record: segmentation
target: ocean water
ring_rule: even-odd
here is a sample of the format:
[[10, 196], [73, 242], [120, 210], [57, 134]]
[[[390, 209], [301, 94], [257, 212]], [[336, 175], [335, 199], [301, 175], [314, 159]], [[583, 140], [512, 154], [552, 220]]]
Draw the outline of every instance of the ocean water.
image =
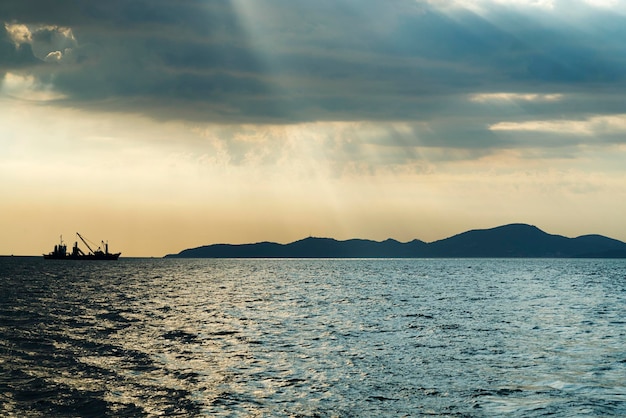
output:
[[122, 259], [117, 262], [54, 261], [35, 258], [0, 258], [0, 417], [97, 416], [202, 416], [299, 417], [436, 416], [593, 417], [626, 416], [626, 260], [430, 259], [406, 260], [210, 260]]

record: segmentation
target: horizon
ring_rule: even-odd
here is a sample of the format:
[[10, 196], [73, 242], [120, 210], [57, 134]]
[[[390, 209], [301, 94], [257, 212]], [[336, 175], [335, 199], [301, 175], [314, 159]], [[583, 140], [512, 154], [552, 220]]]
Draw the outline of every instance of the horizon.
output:
[[286, 1], [218, 0], [107, 2], [56, 2], [7, 0], [0, 5], [0, 254], [41, 254], [49, 252], [63, 232], [79, 231], [95, 242], [106, 241], [124, 257], [157, 257], [212, 243], [291, 242], [306, 236], [432, 242], [467, 231], [520, 222], [566, 237], [597, 234], [626, 242], [626, 53], [626, 0], [500, 0]]

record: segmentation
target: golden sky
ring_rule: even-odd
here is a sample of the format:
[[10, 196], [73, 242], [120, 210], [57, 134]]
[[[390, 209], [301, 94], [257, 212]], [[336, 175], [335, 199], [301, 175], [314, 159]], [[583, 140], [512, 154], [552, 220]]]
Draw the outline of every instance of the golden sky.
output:
[[0, 6], [0, 254], [38, 255], [50, 251], [61, 235], [71, 245], [77, 231], [96, 242], [107, 239], [112, 250], [125, 256], [161, 256], [208, 243], [289, 242], [308, 236], [433, 241], [468, 230], [518, 222], [533, 224], [547, 232], [571, 237], [597, 232], [626, 242], [626, 116], [625, 87], [626, 61], [624, 1], [413, 1], [267, 1], [199, 1], [135, 3], [135, 7], [87, 1], [78, 11], [65, 1], [47, 13], [9, 1]]

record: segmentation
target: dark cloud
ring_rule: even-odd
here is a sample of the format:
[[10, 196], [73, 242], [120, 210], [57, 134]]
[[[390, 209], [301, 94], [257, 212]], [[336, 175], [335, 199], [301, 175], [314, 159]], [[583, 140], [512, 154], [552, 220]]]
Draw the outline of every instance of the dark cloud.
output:
[[12, 40], [4, 26], [0, 26], [0, 75], [3, 76], [5, 71], [36, 66], [42, 62], [34, 56], [31, 46], [28, 44], [16, 45], [14, 41]]
[[[579, 20], [555, 19], [560, 10], [522, 13], [518, 10], [494, 5], [486, 15], [460, 9], [438, 10], [429, 3], [412, 0], [338, 0], [271, 0], [259, 2], [216, 0], [56, 1], [14, 1], [3, 1], [0, 7], [0, 22], [25, 24], [34, 32], [32, 42], [15, 46], [5, 28], [0, 29], [0, 70], [47, 66], [48, 72], [36, 72], [66, 97], [60, 104], [145, 113], [157, 118], [176, 118], [217, 122], [283, 123], [320, 120], [430, 121], [437, 119], [462, 123], [472, 115], [476, 117], [466, 136], [487, 147], [495, 140], [484, 128], [508, 111], [500, 107], [487, 114], [487, 108], [467, 100], [473, 94], [491, 92], [543, 92], [564, 94], [568, 98], [586, 97], [571, 103], [525, 103], [526, 115], [553, 117], [568, 109], [572, 117], [590, 113], [593, 106], [619, 113], [626, 111], [617, 99], [625, 94], [626, 52], [626, 18], [587, 7], [581, 15], [586, 26], [581, 29]], [[75, 39], [59, 38], [60, 28], [70, 28]], [[60, 65], [42, 64], [44, 53], [49, 53]], [[467, 143], [459, 134], [450, 144]], [[255, 10], [237, 8], [237, 4], [260, 8]], [[604, 89], [604, 100], [593, 94]], [[574, 2], [580, 10], [584, 3]]]

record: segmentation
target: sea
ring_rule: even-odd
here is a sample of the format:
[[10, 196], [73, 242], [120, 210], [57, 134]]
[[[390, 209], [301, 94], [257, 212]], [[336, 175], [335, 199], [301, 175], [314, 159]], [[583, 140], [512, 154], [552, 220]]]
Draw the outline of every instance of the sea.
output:
[[116, 261], [46, 260], [30, 257], [0, 257], [0, 416], [5, 417], [444, 417], [597, 417], [626, 416], [626, 260], [584, 259], [122, 259]]

